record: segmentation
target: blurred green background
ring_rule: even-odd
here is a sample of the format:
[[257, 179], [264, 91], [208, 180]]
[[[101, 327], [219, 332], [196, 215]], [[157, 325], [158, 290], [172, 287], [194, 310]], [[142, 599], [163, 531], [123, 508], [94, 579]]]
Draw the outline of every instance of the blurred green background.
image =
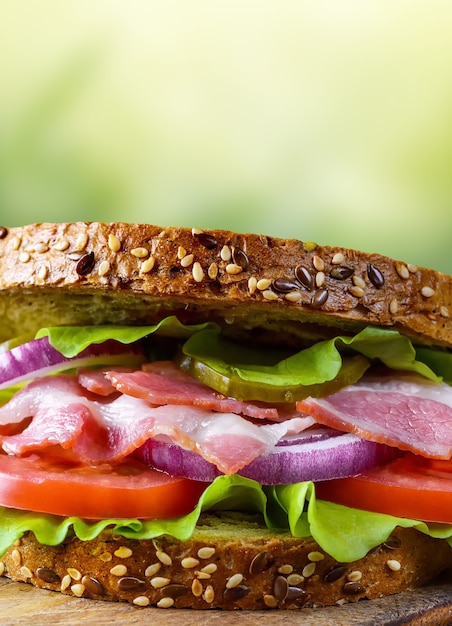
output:
[[452, 273], [452, 5], [451, 1], [273, 0], [1, 0], [0, 9], [0, 219], [9, 226], [38, 221], [106, 220], [143, 221], [166, 225], [232, 228], [376, 251]]

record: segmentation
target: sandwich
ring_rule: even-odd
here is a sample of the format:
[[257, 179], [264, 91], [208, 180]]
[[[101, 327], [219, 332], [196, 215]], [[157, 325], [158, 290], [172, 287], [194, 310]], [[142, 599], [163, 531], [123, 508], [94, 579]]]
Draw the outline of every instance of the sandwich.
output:
[[379, 597], [428, 584], [452, 566], [452, 276], [376, 254], [260, 235], [120, 223], [39, 223], [0, 231], [0, 575], [77, 597], [164, 608], [269, 610], [336, 605]]

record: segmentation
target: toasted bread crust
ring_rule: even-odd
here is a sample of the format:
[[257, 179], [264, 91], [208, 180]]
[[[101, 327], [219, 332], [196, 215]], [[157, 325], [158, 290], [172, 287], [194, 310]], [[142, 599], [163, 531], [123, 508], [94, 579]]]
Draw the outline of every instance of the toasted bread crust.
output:
[[361, 560], [350, 563], [338, 563], [324, 552], [313, 539], [297, 539], [286, 533], [271, 531], [264, 528], [230, 525], [219, 518], [212, 526], [201, 523], [190, 540], [182, 542], [166, 537], [141, 542], [115, 537], [106, 531], [97, 539], [85, 542], [75, 539], [56, 547], [42, 546], [29, 531], [0, 560], [5, 574], [10, 578], [68, 594], [111, 601], [125, 601], [141, 606], [207, 609], [285, 609], [342, 604], [365, 598], [371, 599], [424, 585], [445, 569], [452, 566], [452, 549], [443, 541], [431, 538], [413, 529], [397, 528], [388, 540]]
[[274, 329], [295, 337], [324, 332], [327, 326], [354, 331], [368, 324], [393, 327], [423, 343], [452, 347], [452, 277], [433, 270], [418, 267], [379, 255], [332, 247], [323, 247], [293, 239], [285, 240], [260, 235], [120, 223], [78, 223], [38, 224], [2, 230], [0, 242], [0, 314], [2, 318], [0, 340], [24, 333], [33, 333], [42, 325], [120, 323], [135, 324], [152, 323], [173, 312], [186, 322], [214, 319], [235, 332], [245, 329]]

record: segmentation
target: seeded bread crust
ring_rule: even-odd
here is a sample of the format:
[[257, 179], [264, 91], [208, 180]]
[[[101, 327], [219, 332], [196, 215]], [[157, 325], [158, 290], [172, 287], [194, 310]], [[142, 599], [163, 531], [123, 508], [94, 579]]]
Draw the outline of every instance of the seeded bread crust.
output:
[[325, 335], [327, 326], [353, 332], [367, 324], [393, 327], [423, 343], [452, 347], [452, 277], [379, 255], [332, 247], [322, 247], [310, 242], [278, 239], [261, 235], [119, 223], [86, 223], [35, 224], [11, 229], [0, 228], [0, 340], [35, 331], [43, 325], [59, 325], [117, 323], [134, 324], [153, 323], [174, 312], [186, 322], [214, 319], [235, 334], [252, 330], [256, 339], [270, 330], [283, 331], [289, 341]]
[[224, 518], [208, 515], [202, 518], [192, 538], [184, 543], [166, 536], [153, 540], [139, 542], [114, 536], [106, 530], [98, 539], [85, 542], [75, 539], [57, 547], [42, 546], [29, 531], [0, 560], [3, 573], [12, 579], [72, 595], [111, 601], [124, 601], [140, 606], [148, 606], [203, 609], [285, 609], [342, 604], [366, 598], [371, 599], [421, 586], [432, 580], [442, 571], [452, 566], [452, 549], [443, 541], [431, 538], [413, 529], [397, 528], [387, 541], [360, 560], [350, 563], [338, 563], [324, 552], [313, 539], [299, 540], [284, 532], [269, 531], [256, 522], [230, 518], [225, 514]]

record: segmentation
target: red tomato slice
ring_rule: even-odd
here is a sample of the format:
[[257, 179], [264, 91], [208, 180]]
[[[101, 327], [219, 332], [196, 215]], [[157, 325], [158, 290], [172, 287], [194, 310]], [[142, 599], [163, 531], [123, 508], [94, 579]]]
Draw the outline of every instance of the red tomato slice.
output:
[[51, 455], [42, 456], [35, 454], [21, 458], [0, 454], [0, 505], [12, 508], [59, 515], [95, 519], [125, 518], [166, 519], [186, 514], [194, 509], [207, 484], [183, 478], [175, 478], [147, 466], [138, 461], [129, 459], [117, 466], [104, 465], [96, 468], [80, 464], [72, 457], [70, 452], [59, 451]]
[[426, 521], [452, 523], [452, 461], [432, 460], [408, 453], [403, 457], [380, 467], [372, 469], [354, 477], [333, 480], [316, 483], [317, 498], [360, 509], [389, 514], [395, 516]]

